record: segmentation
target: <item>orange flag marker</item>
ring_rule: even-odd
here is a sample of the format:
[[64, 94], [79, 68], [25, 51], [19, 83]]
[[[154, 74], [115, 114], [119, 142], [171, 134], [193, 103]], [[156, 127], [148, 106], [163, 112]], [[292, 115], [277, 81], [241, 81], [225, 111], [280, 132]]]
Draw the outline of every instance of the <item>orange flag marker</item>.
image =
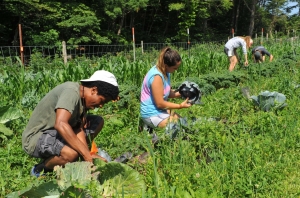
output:
[[92, 143], [90, 154], [92, 155], [98, 153], [98, 149], [96, 144], [93, 140]]

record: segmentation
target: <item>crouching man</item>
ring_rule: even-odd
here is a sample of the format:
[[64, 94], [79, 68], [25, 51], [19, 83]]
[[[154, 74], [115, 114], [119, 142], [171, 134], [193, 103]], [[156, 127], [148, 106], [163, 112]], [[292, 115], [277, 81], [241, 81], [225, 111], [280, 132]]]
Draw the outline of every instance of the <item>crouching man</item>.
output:
[[55, 165], [64, 165], [69, 162], [77, 161], [81, 156], [82, 160], [92, 162], [92, 158], [99, 158], [106, 162], [106, 160], [96, 154], [91, 155], [87, 144], [94, 139], [102, 129], [104, 122], [101, 116], [87, 115], [88, 109], [100, 108], [110, 101], [118, 99], [119, 90], [117, 81], [114, 75], [108, 71], [98, 70], [88, 79], [81, 80], [81, 83], [75, 82], [66, 82], [59, 85], [47, 93], [35, 108], [22, 135], [22, 147], [26, 153], [33, 157], [40, 158], [41, 162], [35, 165], [31, 170], [31, 175], [38, 177], [43, 173], [52, 172]]
[[264, 62], [265, 60], [265, 55], [268, 55], [269, 56], [269, 60], [271, 63], [273, 59], [273, 55], [262, 46], [257, 46], [253, 48], [252, 51], [252, 57], [253, 55], [254, 62], [259, 63]]

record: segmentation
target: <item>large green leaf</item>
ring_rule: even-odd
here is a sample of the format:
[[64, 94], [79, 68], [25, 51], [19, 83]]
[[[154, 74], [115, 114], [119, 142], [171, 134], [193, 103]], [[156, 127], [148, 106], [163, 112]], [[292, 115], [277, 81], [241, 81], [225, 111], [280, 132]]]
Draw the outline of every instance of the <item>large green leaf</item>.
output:
[[77, 198], [93, 198], [85, 191], [87, 190], [82, 189], [72, 186], [68, 187], [59, 197], [60, 198], [68, 198], [72, 197]]
[[60, 166], [56, 166], [55, 170], [57, 177], [57, 182], [60, 187], [64, 190], [73, 185], [78, 185], [87, 186], [90, 182], [92, 177], [91, 173], [91, 169], [92, 163], [88, 162], [74, 162], [72, 163], [67, 163], [64, 168]]
[[51, 196], [52, 198], [57, 197], [59, 196], [62, 191], [60, 190], [58, 185], [54, 182], [53, 181], [49, 181], [49, 182], [44, 183], [37, 186], [30, 186], [23, 190], [11, 193], [6, 196], [6, 198], [11, 198], [28, 197], [41, 197]]
[[0, 123], [0, 133], [2, 133], [6, 136], [11, 136], [13, 133], [13, 131], [8, 128], [7, 127]]
[[4, 123], [3, 124], [7, 122], [18, 118], [21, 117], [22, 114], [20, 110], [14, 107], [13, 107], [3, 106], [5, 107], [0, 107], [0, 123]]
[[96, 171], [99, 171], [100, 173], [98, 178], [100, 183], [103, 187], [103, 196], [132, 197], [140, 197], [145, 188], [145, 184], [143, 179], [141, 175], [135, 170], [128, 166], [128, 165], [116, 162], [111, 162], [104, 164], [100, 159], [95, 159], [94, 163], [96, 167], [97, 165]]

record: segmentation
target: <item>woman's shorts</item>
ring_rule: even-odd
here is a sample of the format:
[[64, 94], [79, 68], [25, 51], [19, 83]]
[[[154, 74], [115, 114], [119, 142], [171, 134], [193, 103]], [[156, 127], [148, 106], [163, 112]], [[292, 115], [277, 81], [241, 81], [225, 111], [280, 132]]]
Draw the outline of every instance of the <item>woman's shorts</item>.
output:
[[[38, 141], [35, 149], [33, 154], [32, 155], [33, 157], [46, 159], [52, 156], [59, 156], [63, 147], [67, 145], [67, 143], [58, 132], [54, 129], [50, 129], [43, 132]], [[103, 119], [101, 116], [89, 115], [87, 115], [87, 122], [89, 122], [89, 126], [85, 129], [84, 130], [87, 136], [92, 133], [94, 133], [96, 129]]]
[[158, 115], [154, 116], [153, 116], [146, 118], [142, 118], [143, 122], [148, 126], [154, 128], [155, 128], [164, 120], [170, 117], [170, 114], [168, 112], [164, 112]]
[[230, 57], [234, 55], [234, 49], [231, 49], [231, 50], [226, 47], [224, 47], [224, 53], [229, 57]]

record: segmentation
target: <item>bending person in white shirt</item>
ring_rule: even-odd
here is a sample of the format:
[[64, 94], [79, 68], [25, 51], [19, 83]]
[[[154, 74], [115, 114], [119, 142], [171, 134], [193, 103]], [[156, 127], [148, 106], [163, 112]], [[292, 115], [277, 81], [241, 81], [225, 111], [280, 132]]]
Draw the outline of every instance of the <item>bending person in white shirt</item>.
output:
[[247, 50], [252, 46], [253, 42], [253, 41], [250, 36], [242, 37], [239, 36], [229, 39], [225, 45], [224, 50], [225, 54], [227, 55], [230, 62], [229, 69], [229, 71], [233, 71], [233, 70], [238, 62], [239, 60], [239, 58], [237, 52], [236, 53], [237, 48], [242, 47], [243, 52], [245, 60], [244, 65], [247, 66], [248, 64]]

